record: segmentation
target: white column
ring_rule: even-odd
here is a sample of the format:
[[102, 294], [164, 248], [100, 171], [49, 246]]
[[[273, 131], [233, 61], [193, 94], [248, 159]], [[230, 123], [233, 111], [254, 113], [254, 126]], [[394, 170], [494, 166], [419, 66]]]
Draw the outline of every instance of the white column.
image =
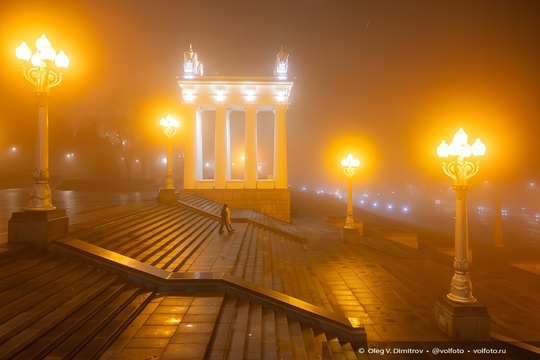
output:
[[227, 151], [226, 156], [226, 180], [231, 180], [231, 126], [231, 120], [230, 120], [232, 109], [228, 108], [226, 110], [226, 147]]
[[274, 166], [275, 188], [278, 189], [288, 189], [287, 160], [287, 144], [286, 121], [287, 104], [278, 104], [275, 109], [275, 118], [274, 161]]
[[202, 117], [203, 109], [199, 107], [195, 111], [195, 130], [194, 134], [195, 140], [194, 148], [195, 153], [193, 159], [194, 163], [193, 172], [194, 170], [193, 184], [195, 184], [195, 180], [202, 180], [203, 176], [203, 171], [202, 150], [203, 146], [202, 133]]
[[182, 132], [184, 132], [184, 139], [183, 170], [184, 174], [183, 179], [183, 189], [195, 189], [195, 170], [196, 126], [197, 117], [196, 116], [196, 109], [194, 105], [184, 107], [186, 109], [184, 118], [182, 122]]
[[244, 168], [245, 176], [245, 189], [255, 189], [257, 186], [258, 169], [257, 168], [257, 105], [249, 104], [245, 106], [246, 117], [245, 115], [245, 170]]
[[228, 149], [228, 118], [225, 104], [221, 104], [216, 107], [215, 130], [215, 163], [214, 186], [215, 189], [225, 189], [226, 185]]

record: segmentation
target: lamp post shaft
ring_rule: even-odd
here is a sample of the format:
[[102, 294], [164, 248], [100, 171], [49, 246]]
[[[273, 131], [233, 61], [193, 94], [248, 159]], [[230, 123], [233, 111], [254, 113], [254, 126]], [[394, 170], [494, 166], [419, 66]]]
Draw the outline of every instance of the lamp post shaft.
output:
[[172, 137], [173, 136], [169, 135], [167, 136], [168, 140], [167, 157], [166, 178], [165, 185], [165, 189], [174, 189], [174, 183], [172, 173]]
[[52, 193], [49, 184], [49, 137], [48, 114], [48, 102], [49, 96], [47, 92], [36, 92], [38, 107], [38, 131], [37, 136], [36, 163], [33, 176], [34, 178], [34, 186], [32, 195], [25, 210], [42, 211], [54, 210], [56, 207], [52, 205]]
[[352, 175], [348, 176], [347, 175], [348, 181], [348, 194], [347, 211], [347, 215], [344, 228], [353, 229], [355, 228], [354, 223], [353, 211], [352, 190]]
[[461, 303], [475, 303], [476, 299], [472, 295], [472, 284], [468, 273], [469, 267], [468, 244], [468, 233], [467, 196], [467, 190], [471, 187], [465, 184], [457, 185], [452, 186], [456, 192], [456, 208], [455, 231], [455, 243], [454, 274], [451, 283], [451, 291], [447, 296], [450, 300]]

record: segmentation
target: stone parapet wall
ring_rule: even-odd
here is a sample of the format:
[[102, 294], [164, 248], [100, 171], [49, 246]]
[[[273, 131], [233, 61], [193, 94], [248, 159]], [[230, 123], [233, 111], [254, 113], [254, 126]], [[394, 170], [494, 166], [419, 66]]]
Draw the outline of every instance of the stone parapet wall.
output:
[[179, 190], [179, 194], [193, 194], [220, 203], [227, 203], [233, 209], [250, 209], [284, 221], [290, 222], [290, 190], [286, 189], [191, 189], [187, 190]]

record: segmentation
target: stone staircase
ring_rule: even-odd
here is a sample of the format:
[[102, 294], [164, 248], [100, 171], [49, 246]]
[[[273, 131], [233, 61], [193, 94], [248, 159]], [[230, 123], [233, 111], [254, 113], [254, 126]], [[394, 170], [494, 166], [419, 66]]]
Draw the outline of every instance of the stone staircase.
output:
[[[105, 359], [130, 358], [129, 346], [140, 343], [146, 321], [161, 319], [163, 314], [148, 317], [148, 305], [162, 298], [158, 295], [166, 293], [178, 298], [195, 291], [193, 304], [204, 301], [209, 295], [221, 297], [215, 319], [208, 309], [195, 306], [188, 308], [189, 316], [199, 311], [205, 319], [212, 318], [212, 331], [193, 337], [193, 330], [181, 324], [165, 342], [171, 345], [157, 358], [230, 359], [357, 359], [351, 342], [365, 341], [365, 331], [356, 328], [349, 334], [347, 319], [332, 312], [320, 283], [307, 269], [302, 240], [287, 232], [245, 218], [236, 223], [237, 232], [228, 236], [218, 234], [220, 204], [201, 199], [190, 198], [190, 205], [176, 204], [159, 205], [88, 228], [78, 230], [65, 239], [59, 239], [46, 251], [25, 247], [9, 247], [0, 251], [0, 359]], [[165, 319], [181, 318], [173, 314]]]
[[205, 358], [210, 359], [315, 359], [357, 359], [356, 353], [349, 342], [340, 343], [334, 334], [326, 332], [318, 327], [307, 324], [271, 308], [265, 308], [260, 304], [252, 303], [246, 299], [240, 299], [230, 296], [225, 296], [216, 326]]
[[288, 233], [251, 221], [236, 223], [237, 232], [231, 236], [217, 236], [219, 224], [218, 217], [208, 215], [219, 210], [221, 205], [202, 198], [197, 202], [194, 196], [190, 196], [190, 206], [201, 206], [201, 211], [197, 212], [183, 206], [159, 205], [142, 212], [115, 220], [91, 229], [75, 232], [72, 236], [101, 248], [106, 249], [160, 269], [172, 272], [225, 272], [258, 285], [284, 293], [328, 310], [332, 310], [328, 296], [318, 278], [311, 272], [305, 258], [302, 240]]
[[198, 210], [201, 211], [218, 216], [220, 216], [222, 205], [220, 203], [203, 198], [199, 196], [190, 194], [185, 194], [187, 195], [180, 196], [177, 203], [183, 204]]
[[0, 359], [16, 359], [73, 358], [88, 359], [98, 357], [144, 307], [154, 293], [121, 279], [119, 275], [112, 274], [85, 263], [62, 256], [25, 247], [16, 247], [0, 253], [0, 272], [2, 276], [0, 280]]
[[[336, 335], [316, 325], [306, 323], [277, 310], [257, 303], [221, 292], [187, 291], [182, 293], [176, 291], [158, 295], [153, 305], [158, 316], [152, 317], [141, 316], [141, 321], [135, 320], [139, 327], [131, 326], [131, 336], [124, 335], [111, 345], [101, 359], [134, 358], [135, 351], [147, 346], [145, 358], [210, 359], [248, 360], [253, 359], [357, 359], [357, 353], [348, 342], [340, 342]], [[160, 318], [167, 319], [160, 324]], [[174, 322], [169, 319], [182, 319]], [[155, 344], [168, 344], [161, 347]], [[152, 328], [151, 332], [145, 329]]]
[[[248, 221], [256, 223], [260, 226], [269, 227], [275, 231], [279, 231], [301, 239], [302, 237], [297, 228], [293, 224], [271, 217], [259, 212], [250, 210], [244, 210], [232, 209], [232, 221]], [[222, 204], [191, 194], [182, 195], [178, 200], [178, 203], [209, 214], [219, 216], [222, 206]]]
[[186, 268], [186, 262], [192, 261], [195, 254], [199, 254], [208, 244], [211, 234], [216, 231], [219, 224], [217, 220], [203, 216], [180, 207], [161, 205], [140, 213], [117, 220], [86, 231], [81, 231], [71, 235], [100, 247], [165, 270], [174, 272], [181, 271]]

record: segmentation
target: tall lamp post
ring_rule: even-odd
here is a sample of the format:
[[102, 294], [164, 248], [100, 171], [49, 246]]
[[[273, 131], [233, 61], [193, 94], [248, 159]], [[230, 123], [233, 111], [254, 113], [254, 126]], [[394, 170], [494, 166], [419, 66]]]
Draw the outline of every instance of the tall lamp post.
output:
[[165, 189], [174, 189], [174, 183], [172, 173], [172, 138], [176, 133], [176, 131], [179, 126], [179, 122], [169, 114], [166, 118], [162, 118], [160, 121], [160, 125], [162, 126], [164, 132], [167, 137], [168, 141], [167, 156], [167, 165], [166, 174]]
[[348, 180], [348, 196], [347, 211], [347, 215], [344, 228], [347, 229], [355, 229], [353, 214], [352, 184], [352, 180], [353, 176], [360, 165], [360, 161], [356, 158], [356, 159], [349, 153], [347, 157], [341, 161], [341, 165], [346, 176]]
[[62, 50], [57, 54], [44, 34], [36, 41], [36, 51], [33, 55], [29, 47], [23, 42], [17, 47], [16, 52], [17, 58], [25, 62], [23, 73], [26, 79], [36, 87], [36, 95], [38, 107], [38, 128], [37, 149], [36, 166], [34, 170], [34, 188], [30, 201], [25, 210], [36, 211], [42, 211], [53, 210], [56, 208], [52, 204], [52, 199], [51, 190], [49, 186], [49, 146], [48, 123], [48, 109], [49, 89], [59, 84], [62, 80], [62, 73], [60, 69], [65, 68], [69, 65], [69, 60]]
[[176, 196], [173, 177], [172, 174], [172, 138], [176, 133], [177, 129], [179, 126], [179, 121], [174, 118], [170, 114], [160, 120], [160, 124], [168, 140], [167, 157], [166, 178], [165, 183], [165, 187], [160, 190], [158, 200], [161, 202], [172, 202], [176, 201]]
[[57, 54], [46, 37], [42, 35], [36, 42], [36, 51], [34, 55], [24, 41], [16, 49], [16, 57], [23, 62], [23, 73], [26, 79], [35, 86], [35, 92], [38, 108], [38, 125], [35, 169], [33, 174], [34, 182], [33, 191], [28, 204], [22, 212], [13, 212], [8, 224], [8, 242], [13, 243], [33, 243], [39, 247], [45, 247], [54, 239], [67, 235], [68, 231], [69, 220], [64, 210], [58, 209], [52, 204], [52, 196], [49, 184], [49, 145], [48, 122], [48, 104], [50, 88], [59, 84], [62, 80], [61, 68], [67, 68], [69, 60], [62, 50]]
[[446, 158], [450, 156], [455, 157], [454, 161], [442, 163], [443, 171], [454, 180], [453, 188], [456, 192], [455, 236], [455, 247], [454, 274], [451, 283], [451, 290], [447, 297], [451, 301], [462, 304], [473, 304], [477, 301], [472, 294], [472, 285], [468, 272], [469, 268], [468, 247], [468, 230], [467, 207], [466, 193], [470, 186], [467, 181], [479, 171], [479, 161], [473, 162], [466, 160], [472, 156], [476, 157], [483, 156], [486, 151], [486, 147], [478, 137], [473, 145], [468, 145], [468, 135], [460, 128], [449, 145], [443, 140], [437, 149], [438, 156], [442, 158]]

